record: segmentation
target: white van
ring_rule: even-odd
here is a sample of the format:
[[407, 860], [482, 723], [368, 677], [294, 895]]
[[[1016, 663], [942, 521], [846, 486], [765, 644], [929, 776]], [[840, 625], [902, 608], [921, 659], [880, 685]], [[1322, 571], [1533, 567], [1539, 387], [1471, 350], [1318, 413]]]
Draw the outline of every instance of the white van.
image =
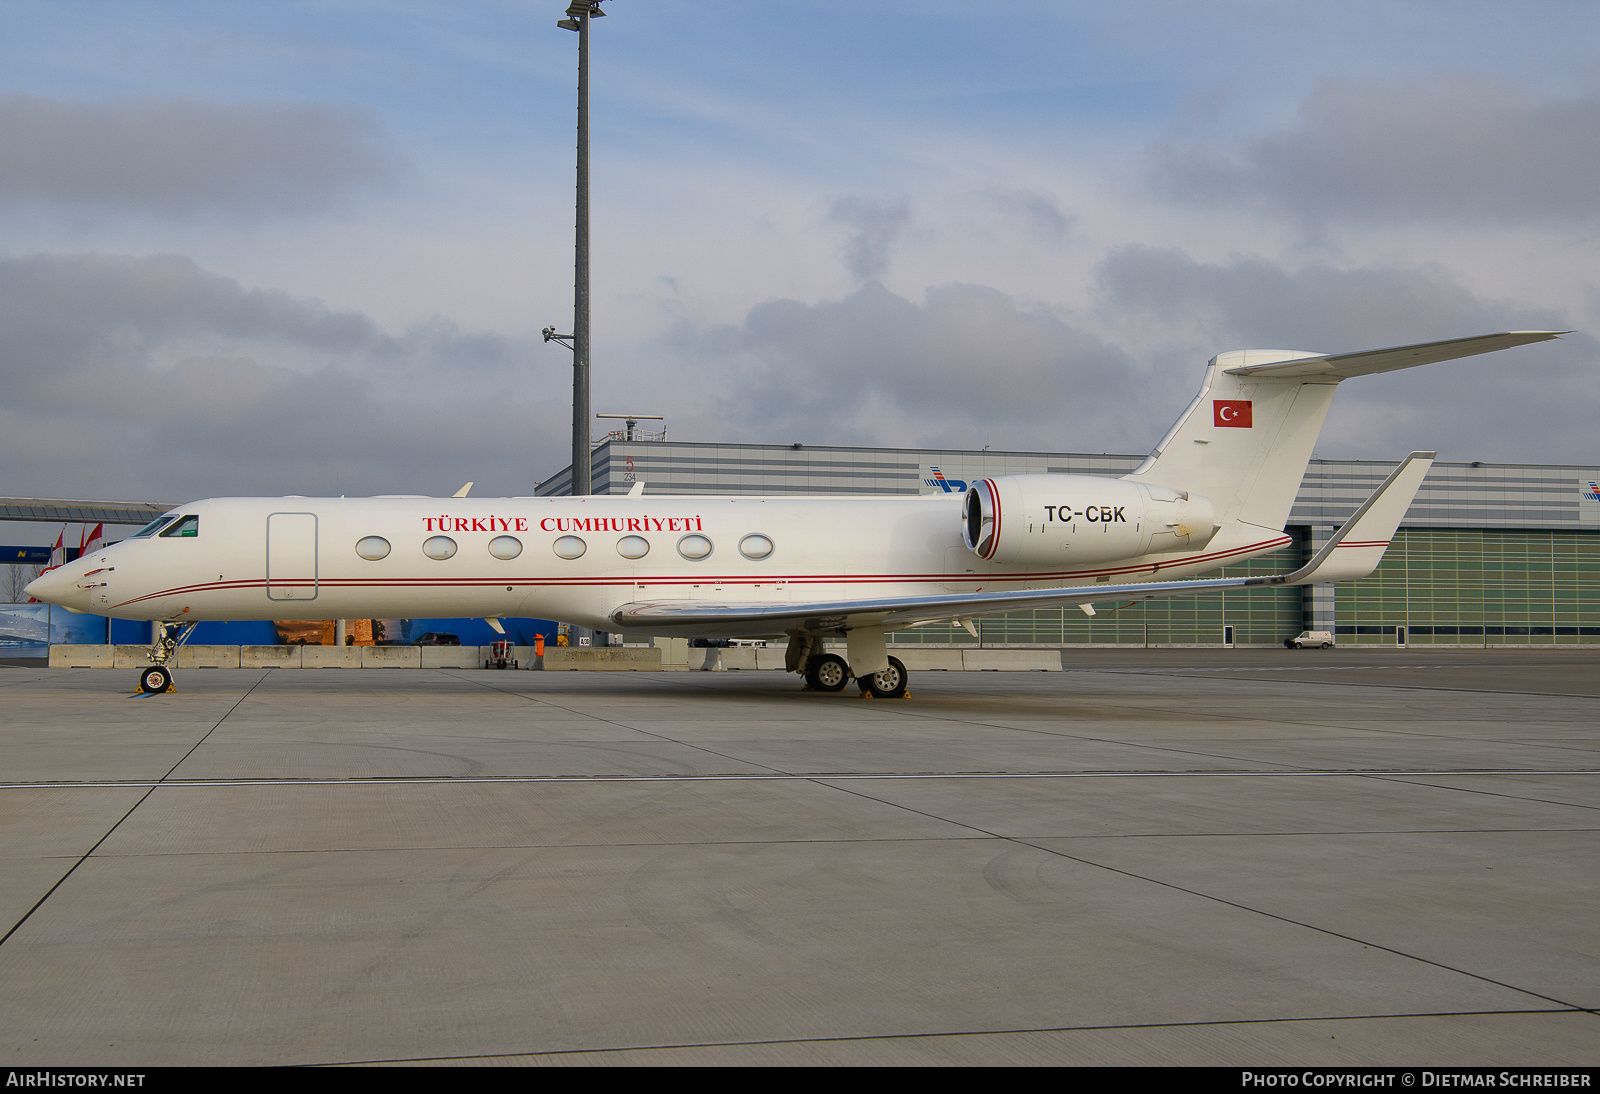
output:
[[1334, 644], [1334, 636], [1332, 632], [1307, 630], [1295, 637], [1284, 640], [1285, 647], [1290, 649], [1315, 647], [1325, 649], [1332, 648]]

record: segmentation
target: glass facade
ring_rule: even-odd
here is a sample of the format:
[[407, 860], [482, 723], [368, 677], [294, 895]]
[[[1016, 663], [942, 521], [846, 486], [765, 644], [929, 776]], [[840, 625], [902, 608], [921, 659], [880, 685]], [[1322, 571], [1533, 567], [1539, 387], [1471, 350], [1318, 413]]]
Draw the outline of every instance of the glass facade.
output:
[[1340, 644], [1399, 644], [1402, 638], [1409, 645], [1551, 645], [1600, 644], [1600, 534], [1583, 532], [1401, 528], [1377, 571], [1371, 577], [1337, 586], [1337, 632]]

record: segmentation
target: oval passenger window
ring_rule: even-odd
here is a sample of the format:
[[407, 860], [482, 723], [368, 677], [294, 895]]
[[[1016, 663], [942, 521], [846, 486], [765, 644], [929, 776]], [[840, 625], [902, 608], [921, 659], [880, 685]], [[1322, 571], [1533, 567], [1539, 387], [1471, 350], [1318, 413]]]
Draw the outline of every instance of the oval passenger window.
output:
[[563, 536], [554, 541], [553, 550], [560, 557], [566, 559], [575, 559], [581, 557], [586, 552], [586, 544], [581, 538], [573, 536]]
[[355, 546], [355, 550], [359, 557], [368, 560], [376, 561], [384, 558], [390, 553], [391, 545], [387, 539], [377, 536], [368, 536], [359, 540]]
[[426, 540], [423, 545], [423, 551], [427, 557], [437, 560], [443, 560], [452, 557], [456, 552], [457, 546], [454, 540], [445, 536], [434, 536]]
[[740, 542], [740, 551], [747, 558], [754, 560], [760, 560], [768, 557], [774, 552], [774, 544], [770, 538], [761, 534], [752, 534], [744, 537]]
[[712, 542], [704, 535], [692, 534], [682, 537], [678, 542], [678, 549], [680, 554], [687, 559], [698, 560], [711, 556], [713, 548]]
[[649, 542], [642, 537], [630, 535], [622, 538], [617, 544], [618, 553], [624, 558], [637, 559], [644, 557], [650, 549]]
[[497, 559], [508, 560], [516, 558], [522, 552], [522, 544], [520, 540], [511, 536], [497, 536], [488, 543], [488, 552]]

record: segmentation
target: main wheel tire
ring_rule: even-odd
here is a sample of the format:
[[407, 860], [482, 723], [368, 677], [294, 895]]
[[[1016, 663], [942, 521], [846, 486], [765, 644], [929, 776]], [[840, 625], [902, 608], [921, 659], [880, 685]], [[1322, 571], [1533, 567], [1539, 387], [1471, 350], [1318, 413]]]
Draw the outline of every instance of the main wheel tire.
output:
[[153, 666], [142, 671], [139, 681], [139, 691], [149, 694], [158, 693], [168, 690], [171, 684], [171, 676], [165, 667]]
[[837, 692], [843, 690], [851, 680], [847, 663], [839, 655], [825, 654], [811, 657], [806, 666], [805, 678], [812, 690], [822, 692]]
[[889, 664], [887, 668], [875, 674], [859, 678], [858, 683], [863, 691], [879, 699], [891, 699], [902, 698], [906, 695], [908, 687], [908, 673], [900, 659], [890, 656], [888, 660]]

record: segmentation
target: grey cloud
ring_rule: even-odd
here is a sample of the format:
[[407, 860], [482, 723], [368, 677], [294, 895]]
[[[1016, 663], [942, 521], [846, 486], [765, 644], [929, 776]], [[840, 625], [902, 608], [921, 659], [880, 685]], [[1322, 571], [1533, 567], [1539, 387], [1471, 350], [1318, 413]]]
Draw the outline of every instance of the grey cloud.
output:
[[724, 368], [720, 414], [723, 430], [756, 439], [795, 438], [811, 442], [889, 445], [940, 443], [979, 447], [1101, 450], [1149, 443], [1158, 431], [1143, 414], [1151, 399], [1158, 400], [1171, 384], [1134, 366], [1124, 353], [1047, 311], [1022, 309], [1006, 294], [983, 286], [949, 285], [928, 290], [923, 303], [913, 303], [873, 282], [842, 300], [808, 304], [792, 300], [772, 300], [751, 310], [741, 325], [684, 333], [677, 347], [686, 356]]
[[49, 256], [0, 260], [0, 455], [19, 493], [178, 498], [222, 494], [427, 492], [453, 489], [466, 479], [477, 479], [480, 493], [530, 494], [535, 480], [564, 464], [566, 403], [539, 397], [547, 378], [558, 392], [565, 374], [531, 342], [470, 333], [438, 320], [393, 336], [359, 314], [341, 313], [285, 294], [245, 289], [182, 258], [131, 259], [102, 256]]
[[230, 104], [195, 98], [146, 98], [90, 103], [11, 94], [0, 96], [0, 205], [41, 205], [115, 213], [140, 213], [175, 218], [211, 213], [234, 215], [299, 214], [335, 208], [356, 190], [392, 181], [404, 167], [395, 141], [372, 111], [325, 104]]
[[[1571, 326], [1560, 314], [1479, 298], [1438, 269], [1337, 269], [1319, 264], [1292, 270], [1258, 258], [1241, 258], [1225, 264], [1200, 263], [1178, 250], [1129, 247], [1113, 252], [1097, 267], [1098, 291], [1107, 310], [1149, 332], [1164, 330], [1198, 360], [1232, 348], [1266, 348], [1342, 352], [1519, 329], [1564, 329]], [[1413, 448], [1437, 448], [1445, 459], [1510, 459], [1540, 462], [1593, 462], [1593, 419], [1600, 402], [1600, 344], [1580, 332], [1553, 343], [1349, 381], [1342, 386], [1319, 448], [1323, 454], [1385, 459]]]
[[1573, 221], [1593, 217], [1600, 206], [1600, 94], [1554, 100], [1484, 76], [1450, 75], [1417, 82], [1322, 80], [1303, 104], [1297, 126], [1265, 135], [1232, 155], [1203, 147], [1164, 146], [1154, 153], [1149, 171], [1153, 187], [1167, 197], [1194, 203], [1261, 205], [1313, 222], [1389, 223], [1406, 221], [1520, 223]]
[[846, 196], [835, 200], [830, 207], [827, 219], [850, 229], [852, 233], [846, 245], [846, 263], [853, 275], [862, 282], [880, 278], [887, 271], [893, 247], [913, 220], [906, 198], [880, 200], [859, 196]]
[[1039, 192], [1023, 189], [992, 188], [985, 193], [985, 198], [1003, 214], [1020, 222], [1030, 234], [1058, 243], [1066, 240], [1075, 227], [1078, 219], [1063, 212], [1053, 198]]

